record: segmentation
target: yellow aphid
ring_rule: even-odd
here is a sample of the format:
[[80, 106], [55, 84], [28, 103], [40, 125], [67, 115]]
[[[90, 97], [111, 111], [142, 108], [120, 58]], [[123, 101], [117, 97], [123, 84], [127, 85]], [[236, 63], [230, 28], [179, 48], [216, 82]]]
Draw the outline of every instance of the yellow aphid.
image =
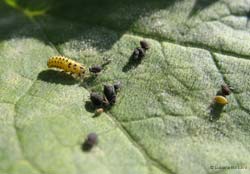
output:
[[221, 96], [215, 96], [214, 100], [217, 104], [218, 103], [222, 105], [224, 105], [228, 104], [228, 101], [225, 97]]
[[102, 108], [98, 108], [100, 109], [96, 109], [95, 114], [96, 116], [99, 115], [104, 112], [104, 109]]
[[71, 72], [69, 73], [80, 75], [78, 76], [83, 77], [85, 73], [86, 69], [83, 65], [71, 59], [67, 58], [63, 56], [54, 56], [50, 58], [49, 59], [47, 63], [47, 64], [49, 68], [53, 67], [61, 69], [65, 71], [66, 72]]

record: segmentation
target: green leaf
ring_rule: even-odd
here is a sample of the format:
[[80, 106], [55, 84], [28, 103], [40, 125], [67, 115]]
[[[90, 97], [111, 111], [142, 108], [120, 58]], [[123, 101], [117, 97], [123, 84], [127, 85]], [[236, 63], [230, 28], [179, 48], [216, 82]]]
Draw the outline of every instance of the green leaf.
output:
[[[250, 104], [249, 100], [250, 94], [250, 65], [249, 56], [250, 52], [249, 15], [250, 11], [249, 2], [245, 0], [232, 1], [228, 0], [159, 0], [155, 1], [107, 0], [43, 1], [4, 0], [0, 2], [0, 84], [0, 173], [7, 174], [69, 174], [73, 173], [96, 174], [105, 173], [132, 174], [196, 174], [225, 173], [229, 174], [248, 173], [250, 161]], [[63, 55], [82, 63], [87, 67], [96, 64], [102, 64], [105, 57], [112, 60], [98, 77], [85, 78], [82, 83], [68, 74], [47, 68], [47, 59], [55, 55]], [[123, 87], [118, 94], [116, 104], [109, 110], [97, 117], [93, 117], [95, 111], [89, 103], [90, 91], [102, 92], [104, 84], [113, 84], [120, 81]], [[222, 108], [214, 120], [211, 114], [211, 104], [221, 84], [229, 84], [235, 89], [228, 98], [229, 104]], [[141, 40], [145, 40], [151, 45], [145, 57], [140, 63], [131, 62], [130, 56]], [[82, 150], [82, 145], [89, 132], [97, 132], [99, 143], [88, 152]]]

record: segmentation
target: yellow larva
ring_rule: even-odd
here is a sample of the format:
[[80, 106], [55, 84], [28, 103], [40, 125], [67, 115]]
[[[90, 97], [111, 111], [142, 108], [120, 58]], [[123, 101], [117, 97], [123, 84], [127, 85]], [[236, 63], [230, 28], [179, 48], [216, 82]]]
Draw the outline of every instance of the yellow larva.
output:
[[50, 58], [49, 59], [47, 63], [48, 67], [51, 68], [53, 67], [61, 69], [65, 71], [65, 72], [69, 72], [73, 74], [76, 74], [82, 77], [84, 76], [86, 69], [83, 65], [71, 59], [67, 58], [63, 56], [54, 56]]
[[225, 97], [221, 96], [215, 96], [214, 100], [216, 101], [214, 102], [221, 104], [221, 105], [225, 105], [228, 104], [228, 101]]

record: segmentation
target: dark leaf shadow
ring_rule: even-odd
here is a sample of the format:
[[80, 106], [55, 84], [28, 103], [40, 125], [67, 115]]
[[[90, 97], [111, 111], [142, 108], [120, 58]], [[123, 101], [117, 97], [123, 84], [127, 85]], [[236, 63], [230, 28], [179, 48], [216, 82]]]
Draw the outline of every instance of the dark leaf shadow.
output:
[[[117, 40], [119, 40], [122, 35], [129, 30], [134, 23], [142, 16], [147, 16], [158, 10], [169, 8], [177, 2], [182, 0], [157, 0], [153, 1], [137, 0], [138, 1], [130, 0], [74, 0], [70, 1], [66, 0], [32, 0], [22, 1], [16, 0], [17, 8], [11, 8], [5, 4], [7, 10], [2, 11], [4, 15], [8, 11], [17, 11], [18, 14], [23, 9], [28, 9], [33, 10], [35, 15], [36, 10], [47, 9], [45, 15], [38, 15], [33, 18], [41, 26], [39, 27], [47, 36], [42, 38], [41, 34], [38, 34], [30, 32], [21, 32], [15, 35], [15, 37], [35, 37], [47, 44], [51, 44], [48, 40], [50, 41], [56, 46], [60, 45], [70, 40], [91, 41], [89, 44], [99, 50], [104, 51], [110, 49]], [[13, 37], [13, 31], [15, 34], [18, 27], [20, 29], [25, 27], [30, 28], [29, 23], [22, 18], [19, 20], [11, 23], [5, 26], [4, 34], [0, 35], [0, 39], [8, 39]], [[107, 37], [102, 41], [99, 39], [104, 37]], [[87, 32], [93, 33], [84, 35], [84, 33], [89, 33]], [[22, 24], [27, 24], [27, 27]], [[26, 31], [25, 28], [21, 31]]]
[[221, 0], [196, 0], [196, 1], [190, 13], [189, 14], [189, 18], [195, 15], [206, 8], [207, 8], [217, 2]]
[[73, 76], [61, 71], [57, 71], [52, 69], [48, 69], [48, 70], [43, 71], [39, 73], [37, 79], [40, 80], [45, 81], [51, 83], [67, 85], [73, 85], [77, 83], [79, 83], [80, 82], [73, 77]]

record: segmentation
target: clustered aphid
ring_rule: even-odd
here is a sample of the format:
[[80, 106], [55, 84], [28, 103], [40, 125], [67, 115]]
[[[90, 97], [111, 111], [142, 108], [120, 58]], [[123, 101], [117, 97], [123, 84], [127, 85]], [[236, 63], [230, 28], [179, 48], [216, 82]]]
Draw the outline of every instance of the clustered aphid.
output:
[[98, 137], [96, 133], [89, 133], [86, 138], [82, 146], [83, 150], [87, 151], [93, 148], [93, 146], [97, 144], [98, 142]]
[[116, 97], [117, 93], [120, 89], [121, 87], [121, 83], [119, 82], [112, 85], [104, 85], [103, 92], [104, 95], [102, 97], [102, 95], [95, 92], [92, 92], [90, 96], [90, 99], [94, 107], [96, 108], [95, 115], [98, 115], [105, 111], [104, 110], [106, 107], [106, 109], [115, 104], [116, 102]]
[[134, 50], [132, 56], [134, 60], [141, 60], [145, 57], [146, 51], [147, 50], [150, 48], [148, 43], [144, 40], [140, 41], [140, 43], [141, 47], [134, 48], [136, 49]]
[[107, 105], [109, 104], [105, 96], [103, 96], [95, 92], [92, 92], [90, 95], [90, 99], [92, 103], [96, 110], [95, 113], [95, 115], [99, 115], [104, 111], [103, 108]]

